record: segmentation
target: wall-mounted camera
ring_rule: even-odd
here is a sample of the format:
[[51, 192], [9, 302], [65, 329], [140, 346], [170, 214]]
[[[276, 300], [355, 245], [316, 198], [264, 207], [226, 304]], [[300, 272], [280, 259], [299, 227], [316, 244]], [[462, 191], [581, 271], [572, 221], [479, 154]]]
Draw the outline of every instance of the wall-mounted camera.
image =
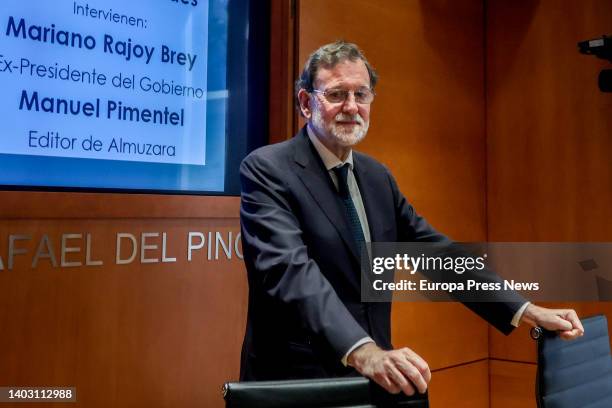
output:
[[[593, 39], [579, 42], [578, 44], [579, 52], [587, 55], [593, 55], [599, 58], [608, 60], [608, 61], [612, 62], [612, 37], [604, 35], [600, 38]], [[612, 69], [605, 69], [600, 72], [598, 79], [598, 83], [599, 87], [602, 92], [612, 92]]]

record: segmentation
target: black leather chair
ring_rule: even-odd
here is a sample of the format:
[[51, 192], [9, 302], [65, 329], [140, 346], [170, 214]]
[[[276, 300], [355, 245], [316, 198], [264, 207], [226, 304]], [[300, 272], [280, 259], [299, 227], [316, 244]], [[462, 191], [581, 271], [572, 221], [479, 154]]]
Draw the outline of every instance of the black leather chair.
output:
[[223, 388], [223, 394], [227, 408], [263, 407], [268, 408], [358, 408], [385, 408], [389, 407], [416, 408], [429, 408], [427, 394], [419, 394], [409, 397], [401, 393], [397, 395], [390, 394], [373, 382], [361, 377], [325, 379], [276, 381], [246, 382], [234, 382], [226, 383]]

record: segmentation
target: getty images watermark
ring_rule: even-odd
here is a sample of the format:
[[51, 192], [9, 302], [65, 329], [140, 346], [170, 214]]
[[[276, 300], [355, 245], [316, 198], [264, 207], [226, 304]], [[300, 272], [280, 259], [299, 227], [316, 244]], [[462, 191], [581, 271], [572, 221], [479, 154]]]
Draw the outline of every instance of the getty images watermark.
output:
[[371, 243], [362, 251], [361, 268], [362, 301], [423, 301], [502, 302], [521, 301], [522, 297], [535, 301], [603, 301], [612, 300], [612, 243]]

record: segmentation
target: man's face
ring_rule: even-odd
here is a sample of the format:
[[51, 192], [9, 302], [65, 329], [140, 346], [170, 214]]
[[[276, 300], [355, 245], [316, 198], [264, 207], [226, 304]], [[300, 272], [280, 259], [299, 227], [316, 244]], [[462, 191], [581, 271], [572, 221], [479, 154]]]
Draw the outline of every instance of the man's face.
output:
[[[309, 109], [303, 110], [311, 126], [322, 142], [333, 149], [338, 146], [345, 148], [355, 145], [365, 137], [369, 124], [370, 104], [360, 104], [356, 103], [354, 95], [351, 91], [344, 102], [333, 103], [327, 100], [324, 94], [318, 93], [310, 94], [308, 100]], [[366, 66], [362, 60], [352, 61], [346, 60], [329, 69], [319, 68], [314, 84], [314, 89], [322, 91], [337, 89], [352, 91], [370, 87], [370, 79]]]

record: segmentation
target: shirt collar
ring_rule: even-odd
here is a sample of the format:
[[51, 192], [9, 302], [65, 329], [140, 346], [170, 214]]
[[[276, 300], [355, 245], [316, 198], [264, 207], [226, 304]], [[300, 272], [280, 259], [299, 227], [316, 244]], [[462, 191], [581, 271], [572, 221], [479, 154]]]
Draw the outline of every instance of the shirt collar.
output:
[[342, 161], [323, 144], [314, 133], [311, 128], [307, 124], [307, 130], [308, 136], [310, 140], [313, 144], [328, 171], [336, 167], [341, 166], [347, 163], [349, 164], [349, 169], [353, 170], [354, 165], [353, 160], [352, 148], [350, 151], [345, 161]]

